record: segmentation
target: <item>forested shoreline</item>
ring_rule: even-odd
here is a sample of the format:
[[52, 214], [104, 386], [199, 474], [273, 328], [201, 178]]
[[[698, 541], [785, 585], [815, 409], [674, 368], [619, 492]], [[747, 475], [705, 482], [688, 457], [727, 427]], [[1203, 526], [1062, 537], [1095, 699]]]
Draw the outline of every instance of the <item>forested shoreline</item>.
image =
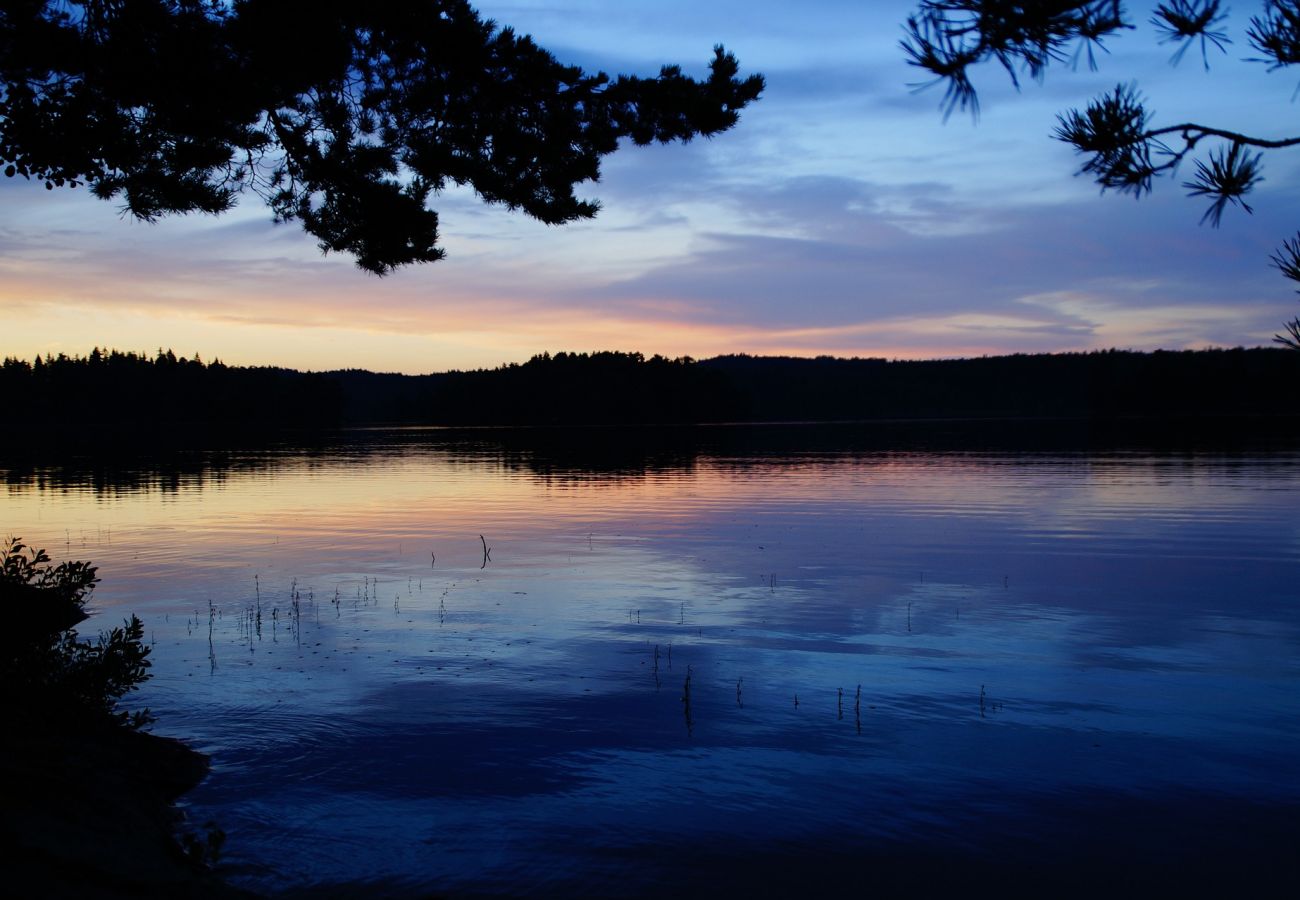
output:
[[155, 356], [97, 348], [86, 356], [53, 355], [29, 361], [8, 357], [0, 367], [0, 393], [21, 410], [8, 429], [13, 440], [47, 429], [139, 430], [159, 438], [169, 429], [257, 430], [379, 424], [559, 426], [773, 422], [823, 422], [910, 419], [1009, 419], [1294, 418], [1300, 377], [1300, 352], [1270, 348], [1140, 352], [1119, 350], [920, 361], [732, 355], [697, 361], [619, 352], [541, 354], [524, 363], [489, 369], [412, 376], [355, 370], [304, 372], [284, 368], [231, 366], [159, 351]]

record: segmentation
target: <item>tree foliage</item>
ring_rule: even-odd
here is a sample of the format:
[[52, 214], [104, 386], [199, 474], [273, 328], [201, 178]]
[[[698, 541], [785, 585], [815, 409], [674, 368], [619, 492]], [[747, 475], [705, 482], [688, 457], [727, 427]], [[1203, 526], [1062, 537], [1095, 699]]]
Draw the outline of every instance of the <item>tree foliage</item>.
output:
[[[1285, 241], [1279, 251], [1273, 256], [1273, 264], [1288, 278], [1300, 283], [1300, 233], [1294, 238]], [[1275, 335], [1274, 341], [1295, 350], [1300, 350], [1300, 316], [1283, 325], [1286, 333]]]
[[150, 648], [143, 643], [143, 624], [134, 616], [90, 642], [79, 639], [74, 627], [85, 618], [84, 605], [98, 580], [95, 566], [75, 560], [51, 566], [48, 554], [11, 537], [0, 551], [0, 600], [8, 625], [6, 647], [0, 667], [0, 686], [10, 710], [23, 710], [22, 718], [58, 722], [88, 714], [101, 715], [137, 728], [152, 720], [147, 710], [132, 714], [116, 711], [118, 701], [148, 677]]
[[361, 268], [383, 275], [399, 265], [440, 260], [437, 213], [428, 207], [429, 197], [450, 185], [470, 186], [481, 198], [554, 225], [593, 216], [598, 206], [575, 195], [575, 186], [599, 179], [599, 162], [626, 138], [637, 144], [688, 140], [727, 131], [764, 86], [761, 76], [739, 77], [736, 58], [716, 47], [707, 78], [699, 81], [668, 65], [654, 78], [609, 75], [563, 64], [527, 37], [485, 19], [462, 0], [13, 0], [0, 8], [0, 168], [55, 188], [86, 186], [101, 199], [119, 198], [128, 214], [147, 221], [169, 213], [226, 212], [245, 191], [263, 198], [278, 221], [298, 220], [324, 250], [352, 254]]
[[[1092, 178], [1104, 189], [1141, 196], [1151, 191], [1156, 178], [1174, 174], [1185, 160], [1193, 163], [1190, 178], [1182, 184], [1191, 196], [1210, 200], [1202, 220], [1218, 227], [1225, 211], [1234, 205], [1250, 213], [1246, 198], [1261, 182], [1264, 153], [1300, 146], [1300, 135], [1267, 136], [1251, 135], [1214, 124], [1187, 122], [1156, 126], [1137, 85], [1121, 83], [1083, 108], [1060, 114], [1054, 137], [1072, 145], [1085, 159], [1079, 172]], [[1000, 64], [1019, 87], [1021, 72], [1040, 80], [1051, 64], [1077, 63], [1082, 55], [1095, 69], [1097, 49], [1103, 48], [1105, 39], [1135, 27], [1121, 0], [1014, 2], [1007, 0], [923, 0], [908, 21], [902, 46], [910, 63], [934, 75], [947, 88], [942, 103], [946, 115], [960, 109], [978, 113], [978, 98], [968, 70], [987, 61]], [[1221, 27], [1229, 15], [1221, 0], [1172, 0], [1157, 4], [1150, 22], [1164, 42], [1178, 45], [1171, 62], [1178, 63], [1190, 47], [1197, 47], [1207, 70], [1212, 53], [1225, 52], [1232, 39]], [[1259, 62], [1274, 71], [1300, 64], [1300, 0], [1265, 0], [1259, 13], [1251, 17], [1244, 36]], [[1286, 277], [1300, 281], [1300, 234], [1285, 242], [1273, 260]], [[1300, 350], [1300, 319], [1285, 326], [1290, 337], [1278, 336], [1277, 341]]]

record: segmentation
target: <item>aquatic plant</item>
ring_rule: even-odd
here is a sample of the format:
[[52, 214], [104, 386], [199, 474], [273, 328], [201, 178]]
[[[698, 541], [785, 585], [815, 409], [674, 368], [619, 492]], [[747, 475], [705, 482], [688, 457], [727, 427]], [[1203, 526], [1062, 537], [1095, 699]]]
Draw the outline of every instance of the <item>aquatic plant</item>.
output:
[[211, 868], [219, 862], [222, 850], [227, 836], [224, 830], [213, 820], [208, 820], [202, 827], [201, 832], [185, 831], [179, 835], [180, 845], [186, 856], [200, 867]]
[[684, 682], [682, 700], [684, 717], [688, 732], [688, 736], [693, 734], [693, 720], [691, 704], [691, 690], [692, 668], [689, 664]]

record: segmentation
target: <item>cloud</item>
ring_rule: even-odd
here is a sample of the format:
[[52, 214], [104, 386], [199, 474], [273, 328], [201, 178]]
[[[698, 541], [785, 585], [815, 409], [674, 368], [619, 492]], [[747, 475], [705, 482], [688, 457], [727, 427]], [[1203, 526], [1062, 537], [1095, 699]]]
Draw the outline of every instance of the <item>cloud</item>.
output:
[[[753, 232], [703, 234], [688, 256], [624, 281], [592, 288], [586, 296], [621, 304], [670, 297], [685, 302], [692, 322], [787, 329], [801, 325], [829, 328], [896, 319], [971, 322], [962, 316], [993, 316], [978, 327], [985, 332], [1007, 317], [1033, 322], [1005, 328], [1004, 346], [1023, 347], [1027, 326], [1035, 335], [1055, 334], [1064, 350], [1124, 336], [1145, 347], [1165, 338], [1182, 347], [1191, 343], [1251, 343], [1267, 341], [1283, 308], [1273, 300], [1286, 294], [1280, 278], [1267, 264], [1269, 251], [1289, 232], [1283, 218], [1293, 192], [1270, 198], [1271, 213], [1242, 218], [1219, 231], [1197, 226], [1198, 208], [1168, 192], [1139, 203], [1108, 196], [1083, 205], [1011, 204], [982, 208], [964, 202], [939, 185], [887, 186], [830, 178], [793, 180], [763, 193], [733, 192], [727, 200], [739, 207], [738, 220], [753, 225]], [[1043, 302], [1046, 297], [1091, 297], [1087, 304]], [[1137, 318], [1151, 316], [1150, 328], [1138, 328]]]
[[132, 346], [141, 333], [165, 344], [168, 330], [232, 360], [278, 362], [278, 348], [294, 343], [297, 365], [319, 349], [322, 367], [345, 356], [349, 364], [422, 371], [442, 360], [490, 365], [544, 350], [619, 348], [664, 353], [775, 352], [910, 356], [1072, 349], [1266, 343], [1295, 309], [1292, 288], [1268, 265], [1268, 255], [1295, 231], [1300, 165], [1279, 154], [1269, 159], [1253, 217], [1234, 213], [1219, 231], [1197, 226], [1201, 208], [1170, 179], [1141, 201], [1097, 194], [1091, 182], [1069, 176], [1079, 164], [1071, 149], [1048, 137], [1058, 111], [1137, 75], [1162, 116], [1197, 115], [1274, 135], [1277, 110], [1290, 108], [1289, 86], [1249, 65], [1226, 61], [1208, 77], [1196, 66], [1173, 69], [1143, 30], [1114, 42], [1099, 74], [1060, 68], [1018, 94], [996, 67], [979, 72], [985, 112], [977, 124], [958, 116], [944, 124], [935, 93], [912, 95], [906, 84], [917, 79], [896, 46], [912, 2], [791, 4], [598, 3], [593, 0], [481, 3], [483, 13], [530, 32], [563, 60], [651, 75], [662, 61], [701, 67], [718, 39], [737, 52], [745, 70], [765, 72], [769, 88], [731, 133], [681, 146], [625, 147], [605, 160], [602, 180], [578, 191], [603, 203], [598, 219], [553, 229], [453, 188], [434, 198], [448, 260], [377, 279], [358, 271], [347, 257], [323, 256], [297, 225], [275, 226], [256, 197], [222, 218], [178, 217], [150, 225], [122, 220], [116, 208], [77, 191], [47, 191], [16, 179], [0, 179], [0, 296], [9, 315], [2, 351], [27, 353], [17, 338], [46, 342], [40, 323], [58, 323], [60, 342]]

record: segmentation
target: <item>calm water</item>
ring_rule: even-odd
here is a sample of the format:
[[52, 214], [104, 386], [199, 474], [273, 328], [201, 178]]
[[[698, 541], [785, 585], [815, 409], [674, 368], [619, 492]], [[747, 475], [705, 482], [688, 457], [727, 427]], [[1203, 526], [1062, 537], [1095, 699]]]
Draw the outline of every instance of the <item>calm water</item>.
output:
[[234, 883], [269, 893], [605, 896], [902, 892], [1001, 885], [1204, 887], [1218, 882], [1295, 883], [1300, 795], [1300, 452], [1036, 452], [861, 449], [836, 441], [719, 442], [716, 432], [648, 451], [576, 437], [563, 452], [529, 450], [526, 437], [510, 441], [405, 431], [367, 434], [310, 449], [195, 454], [154, 464], [81, 469], [9, 468], [3, 527], [60, 558], [90, 559], [101, 568], [89, 632], [137, 613], [153, 643], [153, 678], [131, 702], [154, 709], [157, 732], [186, 738], [214, 757], [212, 776], [186, 799], [192, 821], [218, 821], [228, 836], [222, 868]]

